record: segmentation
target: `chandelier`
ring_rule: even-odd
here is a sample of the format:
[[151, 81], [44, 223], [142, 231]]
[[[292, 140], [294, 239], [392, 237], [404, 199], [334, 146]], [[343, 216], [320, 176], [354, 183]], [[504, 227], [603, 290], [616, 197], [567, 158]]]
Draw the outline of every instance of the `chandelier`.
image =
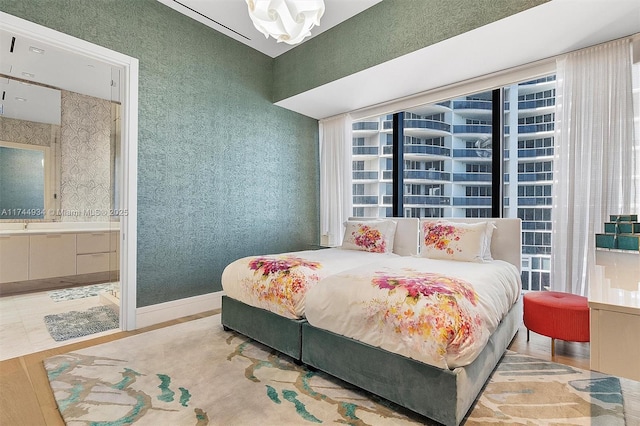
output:
[[320, 20], [324, 13], [325, 8], [323, 0], [246, 0], [250, 17], [255, 27], [267, 37], [272, 36], [279, 42], [283, 42], [291, 45], [299, 43], [310, 34], [311, 27], [320, 25]]

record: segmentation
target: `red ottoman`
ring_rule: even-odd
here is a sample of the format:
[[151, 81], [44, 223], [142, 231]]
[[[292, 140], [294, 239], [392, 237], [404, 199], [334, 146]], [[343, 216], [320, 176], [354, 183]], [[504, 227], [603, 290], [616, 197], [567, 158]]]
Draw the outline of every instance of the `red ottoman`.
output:
[[579, 342], [590, 342], [590, 330], [589, 326], [590, 316], [587, 297], [567, 293], [548, 291], [533, 291], [523, 295], [524, 324], [527, 329], [527, 342], [529, 338], [529, 330], [552, 338], [552, 356], [555, 355], [555, 339]]

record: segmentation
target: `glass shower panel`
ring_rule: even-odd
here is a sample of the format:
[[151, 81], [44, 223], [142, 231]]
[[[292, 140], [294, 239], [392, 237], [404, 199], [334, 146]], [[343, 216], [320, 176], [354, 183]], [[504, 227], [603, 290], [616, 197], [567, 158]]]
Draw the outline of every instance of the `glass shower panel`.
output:
[[122, 204], [121, 199], [123, 193], [121, 189], [122, 158], [121, 135], [122, 122], [121, 117], [122, 109], [120, 101], [122, 95], [121, 80], [122, 70], [112, 67], [111, 73], [112, 77], [110, 112], [109, 157], [109, 197], [110, 205], [108, 218], [110, 227], [109, 278], [111, 288], [105, 298], [112, 303], [119, 314], [121, 302], [120, 259], [121, 249], [120, 245], [122, 238], [121, 229], [123, 225], [123, 220], [127, 213], [121, 208]]

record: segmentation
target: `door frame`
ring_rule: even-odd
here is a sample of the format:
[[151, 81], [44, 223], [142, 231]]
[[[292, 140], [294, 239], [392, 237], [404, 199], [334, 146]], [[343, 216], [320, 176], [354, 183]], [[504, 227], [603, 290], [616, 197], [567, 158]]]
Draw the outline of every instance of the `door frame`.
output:
[[125, 330], [135, 330], [136, 324], [137, 223], [137, 157], [138, 135], [138, 92], [139, 60], [123, 54], [0, 11], [0, 27], [17, 35], [21, 35], [52, 46], [118, 67], [121, 71], [120, 97], [121, 103], [121, 162], [122, 178], [119, 186], [120, 192], [120, 208], [126, 210], [127, 214], [120, 216], [120, 277], [121, 287], [120, 310], [120, 329]]

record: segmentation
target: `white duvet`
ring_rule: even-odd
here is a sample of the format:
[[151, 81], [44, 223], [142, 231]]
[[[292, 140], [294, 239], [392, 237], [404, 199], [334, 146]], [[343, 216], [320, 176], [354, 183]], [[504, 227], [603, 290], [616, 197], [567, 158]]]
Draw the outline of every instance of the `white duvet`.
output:
[[358, 266], [375, 264], [387, 259], [400, 256], [393, 254], [383, 254], [337, 248], [303, 251], [261, 256], [251, 256], [236, 260], [225, 268], [222, 275], [222, 286], [227, 296], [251, 306], [262, 308], [286, 317], [295, 319], [304, 317], [306, 293], [321, 280], [333, 274]]
[[361, 266], [325, 278], [321, 285], [309, 289], [306, 300], [306, 318], [311, 325], [442, 368], [453, 368], [471, 363], [483, 349], [489, 337], [518, 298], [521, 286], [520, 276], [515, 266], [503, 261], [480, 263], [435, 260], [419, 257], [395, 257], [386, 259], [373, 266]]

